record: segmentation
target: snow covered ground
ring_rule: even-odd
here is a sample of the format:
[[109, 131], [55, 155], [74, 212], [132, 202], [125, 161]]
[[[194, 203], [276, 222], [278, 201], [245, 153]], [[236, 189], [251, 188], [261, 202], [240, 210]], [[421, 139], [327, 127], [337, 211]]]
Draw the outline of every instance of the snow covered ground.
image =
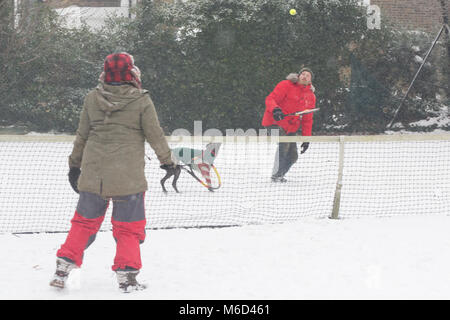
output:
[[[332, 209], [338, 169], [338, 143], [315, 142], [289, 172], [287, 184], [272, 184], [269, 179], [275, 151], [274, 144], [243, 148], [224, 144], [216, 161], [224, 184], [218, 192], [210, 193], [186, 174], [179, 181], [180, 193], [162, 194], [158, 179], [161, 173], [152, 153], [148, 167], [149, 187], [146, 204], [148, 224], [147, 239], [141, 247], [143, 268], [138, 278], [149, 286], [147, 290], [126, 295], [119, 292], [111, 267], [115, 251], [108, 215], [96, 240], [86, 252], [83, 267], [72, 272], [66, 291], [56, 291], [48, 285], [55, 268], [55, 254], [65, 239], [66, 233], [11, 234], [17, 232], [68, 230], [78, 197], [67, 183], [67, 158], [71, 148], [71, 143], [29, 143], [1, 142], [0, 150], [0, 183], [0, 299], [151, 299], [181, 299], [185, 300], [230, 299], [450, 299], [450, 141], [419, 141], [415, 142], [350, 142], [346, 144], [342, 194], [339, 220], [328, 219]], [[242, 227], [212, 228], [180, 228], [181, 227], [238, 224]]]
[[211, 229], [187, 229], [149, 230], [146, 241], [142, 246], [143, 268], [137, 279], [149, 285], [146, 291], [125, 294], [118, 292], [114, 273], [110, 270], [114, 253], [114, 242], [110, 231], [100, 232], [95, 242], [86, 252], [83, 266], [71, 274], [67, 288], [63, 291], [54, 290], [48, 284], [55, 267], [55, 253], [67, 234], [0, 234], [2, 264], [0, 268], [0, 299], [84, 299], [88, 300], [101, 299], [203, 299], [279, 299], [283, 300], [298, 299], [450, 299], [450, 216], [408, 216], [404, 217], [378, 218], [369, 217], [336, 220], [312, 218], [304, 218], [299, 221], [279, 224]]

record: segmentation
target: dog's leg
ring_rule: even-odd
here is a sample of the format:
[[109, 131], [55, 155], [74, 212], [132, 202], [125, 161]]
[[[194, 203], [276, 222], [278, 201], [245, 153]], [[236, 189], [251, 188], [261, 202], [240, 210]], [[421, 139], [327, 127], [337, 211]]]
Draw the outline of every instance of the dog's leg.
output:
[[181, 172], [181, 168], [180, 166], [176, 166], [176, 167], [173, 180], [172, 185], [174, 189], [178, 194], [179, 192], [177, 188], [176, 184]]
[[164, 184], [165, 184], [165, 182], [171, 175], [172, 174], [168, 172], [161, 180], [160, 182], [164, 193], [167, 193], [167, 191]]

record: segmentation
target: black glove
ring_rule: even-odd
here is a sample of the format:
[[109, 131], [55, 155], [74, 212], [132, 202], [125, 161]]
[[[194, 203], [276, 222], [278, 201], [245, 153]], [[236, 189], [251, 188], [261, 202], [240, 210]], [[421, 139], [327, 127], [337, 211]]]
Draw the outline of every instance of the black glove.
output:
[[309, 148], [309, 144], [311, 143], [307, 142], [303, 142], [301, 146], [301, 154], [302, 154]]
[[279, 121], [283, 119], [284, 119], [285, 115], [279, 107], [277, 107], [273, 109], [273, 116], [274, 120]]
[[78, 186], [78, 179], [81, 173], [81, 172], [80, 168], [72, 167], [69, 172], [68, 176], [70, 184], [73, 189], [76, 193], [79, 193]]

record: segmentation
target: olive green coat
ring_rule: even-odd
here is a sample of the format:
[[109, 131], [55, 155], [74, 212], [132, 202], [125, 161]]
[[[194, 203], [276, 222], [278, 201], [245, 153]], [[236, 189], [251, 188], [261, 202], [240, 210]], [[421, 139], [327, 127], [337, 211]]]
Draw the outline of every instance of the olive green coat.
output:
[[144, 172], [145, 160], [145, 141], [147, 140], [155, 152], [161, 164], [169, 164], [173, 163], [170, 150], [163, 131], [160, 125], [154, 105], [147, 91], [127, 84], [116, 86], [100, 83], [97, 87], [88, 93], [85, 99], [72, 152], [69, 158], [69, 167], [81, 167], [81, 174], [78, 181], [78, 190], [93, 193], [106, 197], [135, 194], [147, 190], [147, 183]]

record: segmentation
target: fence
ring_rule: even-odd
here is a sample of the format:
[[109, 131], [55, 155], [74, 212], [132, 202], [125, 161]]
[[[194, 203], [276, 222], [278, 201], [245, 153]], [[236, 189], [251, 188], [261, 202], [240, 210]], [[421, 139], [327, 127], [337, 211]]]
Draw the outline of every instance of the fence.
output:
[[[208, 142], [222, 142], [215, 164], [221, 177], [222, 187], [211, 193], [190, 176], [182, 173], [178, 182], [179, 194], [168, 187], [168, 194], [163, 193], [159, 181], [164, 175], [152, 150], [147, 146], [146, 153], [151, 160], [147, 161], [145, 171], [149, 186], [146, 196], [147, 228], [214, 227], [286, 222], [308, 217], [324, 218], [385, 217], [403, 215], [448, 214], [450, 205], [450, 134], [412, 134], [408, 135], [287, 137], [237, 136], [227, 137], [175, 136], [167, 137], [171, 148], [180, 146], [199, 149], [203, 149]], [[0, 233], [41, 232], [67, 232], [78, 199], [77, 194], [73, 192], [67, 180], [68, 165], [67, 160], [72, 148], [73, 136], [50, 136], [30, 135], [22, 136], [0, 135]], [[310, 147], [298, 160], [288, 173], [286, 183], [275, 183], [270, 180], [278, 141], [299, 143], [310, 140]], [[111, 226], [109, 219], [105, 219], [102, 229], [107, 231]]]

